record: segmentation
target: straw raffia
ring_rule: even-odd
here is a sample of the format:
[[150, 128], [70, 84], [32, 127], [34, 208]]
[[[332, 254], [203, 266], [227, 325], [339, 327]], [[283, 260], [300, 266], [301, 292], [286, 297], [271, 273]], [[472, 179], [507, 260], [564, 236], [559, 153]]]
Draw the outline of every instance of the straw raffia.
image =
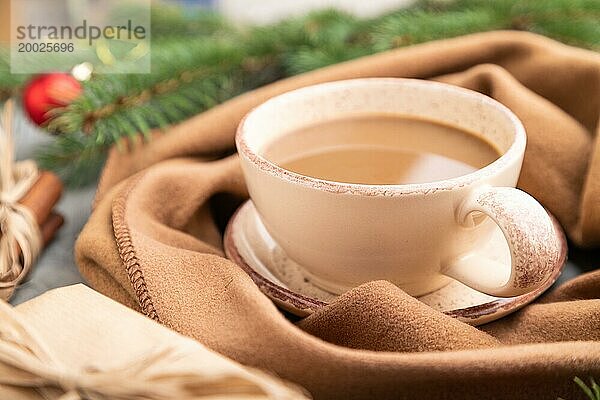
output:
[[18, 202], [31, 188], [38, 178], [39, 173], [36, 164], [30, 160], [14, 163], [14, 147], [12, 135], [12, 103], [9, 99], [5, 104], [0, 127], [0, 298], [6, 300], [10, 298], [16, 287], [26, 276], [42, 248], [42, 238], [40, 230], [33, 214], [29, 209]]
[[[77, 400], [139, 400], [144, 399], [153, 400], [174, 399], [183, 400], [221, 398], [225, 395], [234, 398], [260, 399], [273, 397], [256, 382], [241, 374], [237, 376], [230, 374], [201, 374], [198, 370], [169, 372], [169, 365], [185, 355], [170, 348], [164, 348], [144, 357], [139, 357], [119, 368], [105, 370], [92, 366], [79, 370], [60, 362], [46, 346], [40, 336], [24, 322], [18, 312], [5, 302], [0, 301], [0, 385], [11, 386], [17, 388], [28, 388], [37, 392], [42, 399]], [[279, 392], [277, 398], [294, 398], [294, 390], [290, 389], [289, 393]]]

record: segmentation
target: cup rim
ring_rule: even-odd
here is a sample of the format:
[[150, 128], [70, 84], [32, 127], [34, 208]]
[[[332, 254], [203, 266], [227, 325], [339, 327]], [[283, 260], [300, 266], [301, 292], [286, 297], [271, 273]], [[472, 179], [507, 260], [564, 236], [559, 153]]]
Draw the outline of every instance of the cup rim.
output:
[[[235, 137], [235, 141], [238, 153], [260, 170], [281, 179], [311, 188], [333, 193], [348, 194], [355, 194], [369, 196], [395, 196], [420, 193], [427, 194], [442, 190], [448, 190], [469, 185], [486, 177], [491, 176], [500, 171], [513, 160], [523, 154], [526, 146], [526, 133], [523, 124], [509, 108], [490, 97], [472, 90], [449, 84], [421, 79], [401, 78], [357, 78], [320, 83], [299, 88], [274, 96], [249, 111], [243, 118], [238, 126]], [[514, 140], [508, 149], [493, 162], [473, 172], [449, 179], [420, 183], [398, 184], [363, 184], [332, 181], [304, 175], [285, 169], [254, 151], [247, 141], [246, 137], [249, 130], [247, 123], [249, 117], [258, 111], [271, 106], [275, 102], [284, 97], [294, 97], [303, 96], [322, 88], [333, 89], [350, 85], [362, 85], [370, 83], [383, 83], [418, 86], [437, 86], [447, 91], [469, 96], [476, 99], [485, 106], [492, 107], [507, 117], [514, 130]]]

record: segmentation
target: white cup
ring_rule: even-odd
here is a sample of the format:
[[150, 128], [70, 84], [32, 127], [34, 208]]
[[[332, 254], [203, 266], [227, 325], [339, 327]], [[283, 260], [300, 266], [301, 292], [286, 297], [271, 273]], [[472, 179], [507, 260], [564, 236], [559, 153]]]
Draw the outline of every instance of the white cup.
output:
[[[559, 257], [560, 244], [549, 216], [541, 205], [529, 195], [515, 188], [522, 163], [526, 142], [525, 130], [516, 116], [503, 105], [484, 95], [454, 86], [429, 81], [389, 78], [372, 78], [331, 82], [298, 89], [270, 99], [249, 113], [238, 127], [236, 142], [250, 195], [267, 230], [290, 257], [305, 269], [313, 283], [337, 294], [364, 282], [380, 279], [389, 280], [410, 294], [418, 296], [441, 288], [453, 278], [475, 289], [494, 296], [515, 296], [534, 290], [548, 279]], [[298, 174], [284, 169], [265, 157], [265, 148], [276, 139], [305, 126], [353, 114], [370, 112], [399, 114], [427, 118], [476, 132], [499, 149], [502, 155], [492, 163], [472, 173], [455, 178], [427, 183], [396, 185], [373, 185], [332, 182]], [[491, 237], [495, 223], [504, 232], [512, 265], [502, 265], [474, 251]]]

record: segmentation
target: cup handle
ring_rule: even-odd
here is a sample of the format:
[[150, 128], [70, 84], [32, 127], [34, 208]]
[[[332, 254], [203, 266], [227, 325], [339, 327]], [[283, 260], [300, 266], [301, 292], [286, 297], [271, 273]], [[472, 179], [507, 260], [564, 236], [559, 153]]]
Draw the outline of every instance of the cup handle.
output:
[[[532, 197], [523, 191], [509, 187], [494, 187], [486, 186], [470, 193], [457, 209], [457, 221], [464, 226], [473, 226], [474, 222], [471, 214], [477, 211], [486, 214], [500, 227], [508, 243], [511, 257], [511, 266], [510, 277], [506, 281], [506, 266], [482, 255], [469, 253], [454, 258], [444, 265], [443, 274], [455, 279], [472, 288], [493, 296], [508, 297], [525, 294], [539, 287], [549, 278], [555, 268], [560, 256], [561, 246], [552, 221], [545, 209]], [[489, 268], [491, 273], [482, 275], [481, 268]]]

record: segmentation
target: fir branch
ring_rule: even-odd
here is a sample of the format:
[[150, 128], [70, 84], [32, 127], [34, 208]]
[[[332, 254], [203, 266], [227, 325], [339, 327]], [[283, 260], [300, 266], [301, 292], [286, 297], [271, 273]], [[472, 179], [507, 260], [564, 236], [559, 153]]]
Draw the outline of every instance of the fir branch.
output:
[[160, 7], [155, 5], [151, 10], [151, 32], [153, 39], [173, 38], [178, 37], [187, 40], [192, 36], [196, 38], [202, 36], [216, 36], [223, 37], [236, 34], [235, 29], [229, 24], [224, 19], [221, 15], [214, 11], [198, 10], [191, 12], [188, 9], [163, 3]]
[[[374, 33], [376, 50], [381, 50], [415, 44], [438, 39], [454, 37], [470, 33], [488, 30], [501, 29], [507, 26], [506, 19], [493, 9], [470, 8], [460, 11], [449, 11], [442, 13], [433, 13], [422, 10], [410, 10], [391, 15], [380, 23]], [[437, 29], [427, 29], [433, 25]]]
[[44, 148], [40, 149], [36, 157], [38, 163], [41, 168], [56, 171], [61, 177], [68, 178], [68, 183], [72, 186], [82, 186], [94, 181], [97, 176], [100, 169], [103, 164], [108, 147], [100, 138], [100, 133], [96, 138], [78, 133], [73, 134], [63, 135], [56, 138], [54, 142], [44, 146]]
[[[85, 94], [67, 107], [54, 110], [55, 116], [48, 125], [51, 131], [66, 134], [82, 131], [87, 134], [96, 134], [96, 127], [99, 122], [108, 120], [120, 132], [116, 138], [126, 135], [131, 125], [145, 133], [151, 127], [162, 126], [178, 121], [198, 111], [214, 105], [215, 92], [208, 89], [214, 88], [216, 80], [220, 82], [230, 74], [234, 73], [233, 68], [239, 66], [243, 60], [235, 47], [200, 39], [195, 43], [170, 43], [163, 47], [153, 60], [155, 66], [151, 74], [137, 75], [100, 75], [95, 79], [85, 84]], [[142, 117], [146, 107], [151, 107], [153, 111]], [[139, 124], [141, 119], [145, 120], [147, 124]], [[177, 65], [172, 65], [172, 60], [177, 60]], [[195, 91], [203, 91], [196, 96]]]

